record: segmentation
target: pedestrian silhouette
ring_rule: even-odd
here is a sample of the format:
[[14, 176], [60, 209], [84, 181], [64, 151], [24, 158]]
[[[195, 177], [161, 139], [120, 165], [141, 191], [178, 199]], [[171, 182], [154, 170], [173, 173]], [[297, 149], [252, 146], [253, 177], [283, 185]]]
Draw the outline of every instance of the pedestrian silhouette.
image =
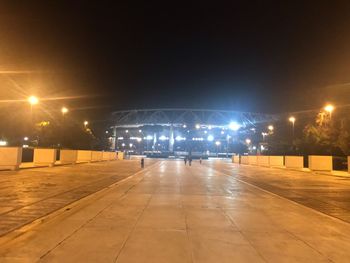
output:
[[187, 157], [185, 157], [184, 160], [185, 166], [187, 163]]
[[144, 168], [144, 158], [141, 158], [141, 168]]

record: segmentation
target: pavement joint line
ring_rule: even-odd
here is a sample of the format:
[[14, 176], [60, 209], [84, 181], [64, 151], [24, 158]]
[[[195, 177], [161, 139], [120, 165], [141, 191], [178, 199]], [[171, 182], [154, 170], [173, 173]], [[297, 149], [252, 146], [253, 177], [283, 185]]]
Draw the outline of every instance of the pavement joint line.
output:
[[[137, 218], [135, 223], [132, 228], [123, 242], [122, 246], [121, 247], [117, 253], [113, 261], [115, 263], [117, 262], [119, 257], [122, 252], [122, 251], [125, 247], [126, 244], [129, 240], [131, 236], [134, 232], [136, 228], [137, 224], [138, 224], [141, 217], [144, 213], [144, 212], [149, 206], [149, 204], [152, 198], [152, 196], [150, 196], [147, 202], [147, 203], [139, 214]], [[162, 160], [159, 164], [159, 166], [161, 166], [163, 165], [163, 161]], [[126, 192], [125, 196], [127, 194]]]
[[259, 190], [269, 194], [277, 197], [281, 199], [286, 200], [301, 207], [307, 208], [309, 210], [315, 212], [320, 215], [324, 216], [337, 222], [345, 225], [349, 227], [350, 223], [339, 218], [334, 217], [317, 210], [307, 206], [301, 204], [297, 202], [284, 197], [269, 191], [257, 186], [242, 180], [234, 177], [231, 175], [229, 175], [218, 170], [214, 168], [210, 168], [212, 169], [216, 172], [232, 178], [240, 182], [248, 185]]
[[158, 164], [158, 160], [156, 162], [148, 167], [141, 170], [125, 178], [95, 192], [89, 195], [85, 196], [70, 203], [58, 209], [36, 219], [32, 221], [19, 226], [16, 228], [14, 228], [0, 236], [0, 245], [16, 238], [24, 234], [28, 230], [49, 220], [53, 219], [62, 214], [69, 211], [73, 208], [75, 208], [90, 199], [97, 199], [101, 198], [103, 194], [108, 191], [112, 190], [112, 188], [119, 186], [123, 184], [137, 175], [143, 172], [146, 172]]

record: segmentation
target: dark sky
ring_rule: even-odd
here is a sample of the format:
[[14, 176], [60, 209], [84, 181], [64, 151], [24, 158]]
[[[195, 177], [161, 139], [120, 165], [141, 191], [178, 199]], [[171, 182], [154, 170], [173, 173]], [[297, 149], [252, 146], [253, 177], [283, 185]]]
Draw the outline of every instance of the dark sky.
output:
[[162, 4], [148, 1], [112, 1], [108, 2], [98, 1], [2, 1], [0, 5], [0, 70], [37, 70], [30, 74], [2, 76], [1, 99], [35, 93], [45, 97], [54, 96], [91, 95], [89, 99], [72, 100], [67, 103], [73, 108], [111, 106], [101, 111], [106, 112], [116, 109], [175, 107], [204, 108], [266, 112], [284, 112], [321, 107], [327, 101], [343, 104], [350, 103], [350, 86], [335, 86], [350, 81], [350, 1], [226, 1], [201, 1], [195, 2], [163, 1]]

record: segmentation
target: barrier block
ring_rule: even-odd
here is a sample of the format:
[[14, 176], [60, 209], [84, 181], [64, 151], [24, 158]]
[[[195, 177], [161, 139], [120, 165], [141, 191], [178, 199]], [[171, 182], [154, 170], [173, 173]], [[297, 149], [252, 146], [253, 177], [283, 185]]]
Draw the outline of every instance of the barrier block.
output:
[[269, 156], [268, 156], [261, 155], [257, 156], [257, 164], [260, 166], [269, 166]]
[[117, 152], [117, 159], [119, 160], [123, 160], [124, 158], [124, 153], [122, 152]]
[[269, 165], [273, 167], [284, 167], [284, 156], [269, 156]]
[[0, 169], [18, 170], [21, 163], [22, 157], [22, 148], [20, 147], [0, 147]]
[[249, 155], [248, 158], [248, 163], [251, 165], [257, 165], [257, 163], [258, 165], [257, 156], [253, 155]]
[[241, 164], [249, 164], [249, 157], [248, 159], [249, 156], [244, 155], [242, 156], [241, 157]]
[[102, 154], [102, 160], [106, 161], [109, 160], [110, 160], [110, 152], [103, 151]]
[[296, 168], [300, 169], [304, 167], [304, 157], [302, 156], [285, 156], [285, 164], [286, 168]]
[[103, 159], [103, 152], [101, 151], [92, 151], [92, 154], [91, 161], [95, 162], [98, 161], [102, 161]]
[[332, 171], [333, 169], [333, 165], [332, 156], [324, 156], [314, 155], [310, 155], [309, 157], [308, 155], [309, 165], [309, 169], [316, 171]]
[[240, 161], [240, 156], [239, 155], [235, 155], [234, 157], [233, 155], [233, 161], [234, 163], [238, 163], [239, 165]]
[[90, 150], [78, 150], [77, 153], [77, 161], [80, 162], [91, 162], [92, 158], [92, 151]]
[[53, 167], [56, 161], [56, 157], [57, 153], [56, 149], [51, 149], [35, 148], [34, 151], [34, 166], [46, 166]]
[[60, 160], [61, 164], [75, 164], [77, 162], [78, 152], [77, 150], [70, 150], [62, 149], [64, 150], [60, 150]]
[[116, 160], [117, 158], [117, 156], [116, 152], [110, 152], [110, 160]]

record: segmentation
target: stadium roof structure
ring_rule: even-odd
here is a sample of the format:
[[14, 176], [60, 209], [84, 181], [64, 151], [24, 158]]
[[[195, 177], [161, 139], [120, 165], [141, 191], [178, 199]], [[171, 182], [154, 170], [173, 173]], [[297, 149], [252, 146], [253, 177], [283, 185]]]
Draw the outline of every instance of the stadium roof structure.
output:
[[277, 115], [269, 114], [233, 111], [222, 110], [200, 109], [169, 108], [168, 108], [162, 109], [147, 109], [125, 110], [113, 112], [111, 117], [114, 128], [133, 128], [150, 125], [171, 126], [175, 127], [184, 125], [185, 124], [197, 124], [202, 126], [221, 127], [227, 127], [233, 122], [238, 124], [242, 127], [254, 127], [259, 124], [277, 121], [279, 118]]

